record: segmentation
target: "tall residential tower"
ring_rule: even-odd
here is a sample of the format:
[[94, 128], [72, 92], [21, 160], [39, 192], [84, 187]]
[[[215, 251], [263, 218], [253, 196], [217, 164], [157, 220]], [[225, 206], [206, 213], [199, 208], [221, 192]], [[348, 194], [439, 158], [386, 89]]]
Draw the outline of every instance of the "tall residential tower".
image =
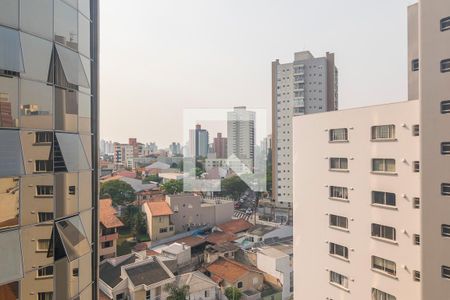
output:
[[97, 299], [97, 210], [98, 80], [98, 33], [97, 26], [98, 4], [97, 0], [41, 0], [1, 0], [0, 5], [0, 299], [5, 300]]
[[234, 155], [251, 170], [253, 170], [255, 155], [255, 121], [256, 113], [253, 111], [248, 111], [244, 105], [240, 107], [234, 107], [233, 111], [227, 113], [227, 153], [228, 157]]

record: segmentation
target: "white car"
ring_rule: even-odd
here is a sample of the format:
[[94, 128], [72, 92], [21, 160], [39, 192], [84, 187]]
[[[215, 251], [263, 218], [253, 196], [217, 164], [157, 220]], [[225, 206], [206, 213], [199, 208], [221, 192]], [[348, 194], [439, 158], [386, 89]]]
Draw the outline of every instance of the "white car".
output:
[[247, 208], [246, 213], [247, 214], [252, 214], [252, 212], [253, 212], [251, 208]]

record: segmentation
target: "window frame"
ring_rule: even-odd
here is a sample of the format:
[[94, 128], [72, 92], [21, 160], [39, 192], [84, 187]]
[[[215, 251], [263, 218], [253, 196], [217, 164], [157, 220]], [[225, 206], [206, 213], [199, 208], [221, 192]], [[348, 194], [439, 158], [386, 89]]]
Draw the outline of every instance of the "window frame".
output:
[[[384, 240], [396, 242], [396, 228], [394, 227], [389, 226], [375, 223], [371, 223], [371, 237]], [[392, 232], [391, 236], [394, 238], [392, 238], [388, 237], [387, 230], [391, 230]], [[380, 230], [375, 230], [378, 228]], [[375, 234], [379, 233], [378, 234], [378, 235]]]
[[420, 161], [413, 161], [413, 172], [415, 173], [419, 173], [420, 171]]
[[441, 73], [445, 73], [450, 72], [450, 58], [446, 59], [444, 59], [440, 61], [440, 69]]
[[[348, 219], [347, 217], [331, 214], [329, 214], [329, 226], [333, 228], [343, 229], [344, 230], [348, 230]], [[335, 218], [336, 222], [336, 223], [334, 226], [332, 223], [332, 219]], [[340, 226], [343, 225], [344, 225], [345, 222], [345, 226]]]
[[[396, 207], [396, 194], [394, 193], [382, 191], [372, 191], [371, 196], [372, 194], [372, 203], [373, 205], [377, 205], [389, 207]], [[383, 199], [382, 203], [377, 202], [374, 200], [378, 197], [374, 196], [378, 194], [382, 194], [383, 195]], [[393, 200], [394, 204], [388, 204], [387, 198], [388, 200], [388, 195], [393, 195]]]
[[[348, 128], [335, 128], [329, 130], [329, 142], [347, 142], [348, 140]], [[342, 131], [344, 132], [339, 132]]]
[[[51, 265], [49, 266], [41, 267], [40, 265], [39, 269], [36, 272], [36, 278], [49, 278], [53, 277], [54, 273], [54, 269], [53, 265]], [[48, 271], [51, 270], [51, 272]]]
[[450, 30], [450, 16], [448, 17], [442, 18], [440, 21], [440, 31], [443, 32], [449, 30]]
[[[395, 262], [378, 256], [372, 255], [371, 258], [371, 266], [372, 270], [378, 271], [387, 274], [387, 275], [396, 277], [397, 271], [396, 267], [397, 267]], [[378, 259], [382, 263], [381, 265], [377, 264], [376, 263]], [[389, 265], [393, 266], [393, 268], [388, 268]]]
[[414, 72], [419, 71], [420, 66], [419, 61], [419, 60], [417, 57], [415, 60], [414, 58], [411, 62], [411, 71]]
[[[396, 129], [395, 124], [387, 124], [383, 125], [375, 125], [371, 127], [371, 141], [392, 141], [396, 140]], [[383, 132], [383, 127], [387, 131]], [[383, 136], [387, 134], [387, 137]]]
[[441, 268], [441, 277], [444, 279], [450, 280], [450, 267], [448, 266], [442, 265]]
[[392, 295], [382, 291], [375, 288], [372, 288], [372, 300], [396, 300], [396, 297]]
[[[347, 260], [349, 259], [349, 252], [348, 247], [335, 243], [331, 242], [329, 244], [329, 254], [333, 256], [334, 256]], [[342, 251], [337, 251], [340, 250]]]
[[420, 136], [420, 125], [418, 124], [414, 124], [412, 127], [412, 135], [415, 136]]
[[[372, 172], [376, 173], [385, 174], [396, 174], [396, 160], [392, 158], [372, 158], [372, 169], [371, 167]], [[381, 161], [382, 165], [382, 170], [375, 170], [375, 162], [377, 161]], [[393, 171], [388, 171], [388, 166], [387, 162], [389, 161], [393, 161], [394, 169]]]
[[[349, 170], [348, 165], [348, 158], [342, 157], [330, 157], [329, 162], [329, 169], [333, 171], [337, 171], [342, 170], [340, 171], [345, 171]], [[337, 162], [337, 167], [333, 167], [333, 161]], [[345, 164], [345, 168], [343, 167]]]
[[[38, 197], [53, 197], [54, 195], [54, 186], [52, 185], [36, 185], [35, 196]], [[43, 193], [44, 192], [46, 193]]]
[[445, 238], [450, 238], [450, 224], [441, 224], [441, 236]]
[[329, 282], [332, 284], [336, 285], [345, 289], [348, 289], [348, 285], [349, 281], [347, 276], [344, 275], [331, 270], [329, 272]]
[[[51, 245], [51, 239], [37, 239], [36, 242], [36, 252], [48, 252], [49, 249]], [[44, 240], [47, 244], [48, 242], [47, 248], [41, 248], [41, 241], [43, 244]]]
[[[329, 189], [329, 198], [331, 199], [348, 200], [348, 189], [347, 187], [337, 186], [330, 186]], [[342, 195], [340, 198], [339, 194]]]
[[441, 194], [442, 196], [446, 196], [446, 197], [450, 196], [450, 183], [441, 183]]
[[441, 142], [441, 154], [444, 155], [450, 155], [450, 142]]
[[[38, 222], [41, 223], [48, 222], [54, 220], [54, 213], [52, 212], [38, 212]], [[45, 218], [44, 218], [40, 216], [45, 216]]]
[[445, 101], [441, 101], [440, 106], [440, 110], [441, 114], [449, 114], [450, 112], [450, 100], [443, 100]]

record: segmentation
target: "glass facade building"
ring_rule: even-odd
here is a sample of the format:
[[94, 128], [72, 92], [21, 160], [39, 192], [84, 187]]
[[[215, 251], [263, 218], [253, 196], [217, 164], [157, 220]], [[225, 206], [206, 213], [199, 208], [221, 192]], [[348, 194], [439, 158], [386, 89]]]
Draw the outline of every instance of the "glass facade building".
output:
[[71, 299], [84, 300], [97, 299], [97, 152], [98, 104], [97, 97], [98, 71], [97, 18], [98, 4], [96, 0], [0, 0], [0, 300], [57, 300]]

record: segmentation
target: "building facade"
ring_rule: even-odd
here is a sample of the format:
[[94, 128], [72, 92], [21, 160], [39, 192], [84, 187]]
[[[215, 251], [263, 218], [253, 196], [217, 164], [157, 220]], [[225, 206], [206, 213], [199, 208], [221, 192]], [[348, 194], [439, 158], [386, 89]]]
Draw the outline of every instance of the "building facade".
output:
[[217, 137], [214, 138], [213, 146], [216, 157], [214, 158], [221, 159], [226, 159], [227, 157], [227, 139], [226, 137], [222, 137], [222, 133], [217, 133]]
[[14, 1], [6, 0], [0, 2], [0, 212], [0, 298], [7, 300], [26, 299], [97, 299], [97, 180], [98, 110], [97, 87], [98, 78], [97, 15], [98, 4], [96, 0], [64, 1], [56, 0], [34, 1], [30, 0]]
[[234, 107], [233, 111], [227, 113], [227, 156], [232, 156], [233, 155], [239, 159], [251, 170], [253, 170], [255, 155], [255, 120], [256, 116], [255, 112], [247, 110], [245, 106], [240, 107]]
[[447, 200], [450, 196], [450, 89], [450, 2], [443, 0], [436, 1], [423, 0], [408, 8], [409, 45], [408, 64], [409, 72], [408, 101], [294, 118], [294, 197], [299, 200], [294, 202], [294, 268], [309, 270], [295, 275], [295, 293], [305, 298], [330, 299], [405, 299], [418, 300], [447, 298], [450, 293], [450, 205]]
[[[308, 51], [295, 53], [293, 62], [282, 64], [277, 60], [272, 63], [272, 195], [277, 207], [291, 209], [293, 201], [292, 182], [292, 160], [293, 154], [292, 147], [293, 131], [292, 120], [294, 116], [337, 110], [338, 105], [337, 88], [337, 71], [334, 61], [334, 54], [328, 52], [325, 57], [316, 58]], [[290, 216], [288, 211], [281, 210], [276, 212], [278, 221], [285, 221]]]
[[209, 145], [209, 134], [207, 130], [206, 129], [202, 129], [200, 124], [195, 125], [195, 129], [191, 129], [189, 132], [189, 145], [188, 149], [189, 151], [188, 156], [191, 157], [207, 157], [208, 153]]

